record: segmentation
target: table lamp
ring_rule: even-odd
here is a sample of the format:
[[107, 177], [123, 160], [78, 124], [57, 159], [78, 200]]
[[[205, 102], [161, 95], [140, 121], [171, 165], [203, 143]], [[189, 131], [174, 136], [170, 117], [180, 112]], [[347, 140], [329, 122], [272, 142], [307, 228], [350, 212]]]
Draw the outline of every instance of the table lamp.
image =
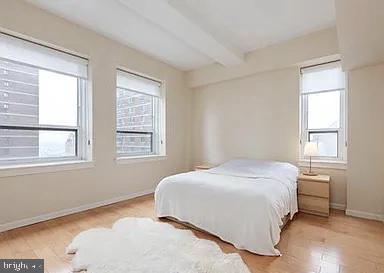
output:
[[305, 144], [304, 151], [304, 156], [309, 156], [310, 160], [310, 163], [309, 172], [305, 172], [303, 173], [304, 175], [315, 176], [319, 174], [312, 172], [311, 165], [311, 160], [313, 156], [318, 156], [318, 144], [314, 142], [308, 142]]

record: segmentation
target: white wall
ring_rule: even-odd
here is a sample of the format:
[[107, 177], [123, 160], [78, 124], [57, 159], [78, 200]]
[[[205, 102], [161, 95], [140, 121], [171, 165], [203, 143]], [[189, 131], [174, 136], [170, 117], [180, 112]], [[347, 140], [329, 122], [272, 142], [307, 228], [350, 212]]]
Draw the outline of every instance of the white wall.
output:
[[348, 180], [348, 202], [347, 213], [352, 215], [382, 219], [384, 220], [384, 123], [384, 64], [375, 66], [371, 66], [351, 71], [349, 75], [349, 126], [348, 135], [349, 143], [348, 166], [347, 174]]
[[[94, 152], [95, 166], [87, 169], [75, 170], [0, 178], [0, 224], [7, 223], [44, 214], [88, 204], [153, 188], [162, 177], [187, 170], [189, 164], [187, 155], [189, 147], [190, 123], [189, 119], [190, 102], [189, 89], [185, 87], [183, 73], [167, 65], [136, 51], [32, 6], [21, 1], [4, 0], [0, 1], [0, 29], [15, 32], [89, 57], [93, 88]], [[118, 65], [162, 80], [166, 83], [167, 93], [167, 108], [166, 112], [167, 122], [167, 156], [165, 160], [123, 165], [116, 165], [115, 157], [115, 70]]]
[[255, 157], [267, 159], [286, 160], [295, 164], [298, 156], [298, 147], [299, 101], [298, 97], [299, 93], [298, 70], [294, 68], [257, 74], [253, 76], [206, 86], [195, 90], [193, 96], [194, 125], [193, 129], [194, 135], [194, 162], [208, 162], [217, 164], [234, 157]]

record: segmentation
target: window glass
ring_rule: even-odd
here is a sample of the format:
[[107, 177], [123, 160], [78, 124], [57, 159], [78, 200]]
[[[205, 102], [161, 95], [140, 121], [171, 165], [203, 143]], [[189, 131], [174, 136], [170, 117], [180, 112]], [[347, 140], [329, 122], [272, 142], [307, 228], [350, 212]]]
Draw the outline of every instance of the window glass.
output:
[[76, 156], [76, 133], [73, 131], [59, 131], [37, 130], [24, 130], [16, 129], [18, 130], [0, 129], [0, 160], [17, 160], [21, 161], [28, 160], [33, 160], [47, 158], [68, 157], [72, 157]]
[[338, 155], [338, 133], [336, 132], [310, 132], [309, 135], [309, 141], [311, 142], [315, 142], [318, 144], [318, 148], [319, 156], [326, 157], [337, 157]]
[[117, 140], [116, 138], [117, 146], [117, 154], [134, 155], [141, 155], [150, 154], [154, 152], [153, 146], [155, 130], [154, 117], [154, 105], [157, 97], [149, 95], [118, 88], [117, 91]]
[[75, 77], [39, 69], [39, 80], [38, 84], [39, 92], [38, 96], [39, 98], [39, 124], [59, 125], [72, 126], [77, 126], [77, 101], [78, 79]]
[[0, 121], [2, 124], [37, 125], [54, 125], [77, 126], [77, 110], [78, 78], [31, 67], [26, 65], [16, 64], [9, 61], [0, 60], [0, 71], [1, 75], [0, 82]]
[[308, 94], [308, 129], [340, 128], [340, 91], [332, 91], [334, 92], [329, 92], [312, 94]]
[[0, 159], [3, 160], [12, 159], [39, 158], [39, 132], [30, 130], [14, 130], [0, 129]]
[[153, 137], [152, 133], [128, 133], [130, 132], [125, 133], [117, 132], [117, 154], [133, 155], [148, 154], [148, 155], [152, 153], [152, 137]]
[[39, 133], [39, 157], [71, 157], [76, 156], [76, 133], [72, 131], [45, 131], [41, 130]]

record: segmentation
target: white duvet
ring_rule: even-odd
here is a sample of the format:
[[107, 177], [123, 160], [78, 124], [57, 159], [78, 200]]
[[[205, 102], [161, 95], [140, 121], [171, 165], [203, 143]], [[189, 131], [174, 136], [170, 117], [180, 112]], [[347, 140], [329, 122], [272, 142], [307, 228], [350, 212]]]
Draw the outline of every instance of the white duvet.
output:
[[156, 188], [155, 195], [155, 206], [157, 217], [164, 217], [170, 216], [189, 223], [219, 237], [223, 240], [231, 243], [239, 249], [245, 249], [258, 254], [275, 256], [281, 253], [274, 247], [280, 240], [280, 227], [282, 223], [282, 218], [290, 212], [291, 219], [297, 211], [297, 198], [296, 194], [298, 169], [289, 163], [240, 159], [228, 162], [207, 171], [196, 171], [174, 175], [163, 179]]

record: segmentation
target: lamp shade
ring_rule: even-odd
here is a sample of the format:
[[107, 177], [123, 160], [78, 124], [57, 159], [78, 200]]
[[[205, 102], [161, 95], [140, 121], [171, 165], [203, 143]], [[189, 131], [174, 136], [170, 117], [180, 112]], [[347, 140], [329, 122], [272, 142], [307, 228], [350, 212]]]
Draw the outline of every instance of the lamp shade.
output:
[[308, 142], [305, 144], [304, 151], [304, 156], [317, 156], [318, 154], [318, 147], [317, 143], [313, 142]]

